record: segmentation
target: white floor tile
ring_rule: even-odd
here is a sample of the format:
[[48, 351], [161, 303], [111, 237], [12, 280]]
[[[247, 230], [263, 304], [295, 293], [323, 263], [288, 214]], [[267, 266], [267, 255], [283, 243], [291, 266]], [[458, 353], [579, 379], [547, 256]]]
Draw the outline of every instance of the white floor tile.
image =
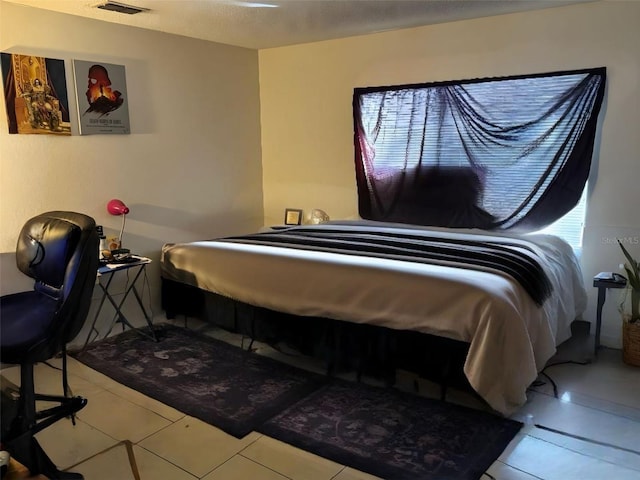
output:
[[197, 477], [201, 477], [207, 474], [242, 450], [261, 436], [253, 432], [240, 440], [225, 433], [220, 430], [192, 417], [187, 416], [140, 442], [140, 446], [184, 469]]
[[342, 470], [343, 466], [326, 459], [299, 449], [277, 440], [264, 436], [242, 451], [241, 455], [269, 468], [279, 472], [294, 480], [329, 480]]
[[87, 366], [74, 358], [70, 358], [68, 362], [68, 372], [81, 378], [104, 389], [112, 389], [117, 387], [119, 383], [107, 376]]
[[[557, 385], [560, 397], [564, 392], [574, 393], [600, 400], [614, 401], [614, 403], [631, 408], [640, 409], [640, 368], [624, 364], [620, 350], [604, 348], [599, 350], [598, 354], [589, 365], [579, 365], [571, 363], [564, 363], [545, 368], [545, 371]], [[552, 390], [548, 384], [541, 390], [551, 394]]]
[[125, 446], [121, 444], [116, 443], [108, 450], [98, 455], [89, 458], [82, 463], [74, 467], [71, 471], [81, 473], [86, 480], [110, 480], [114, 479], [123, 480], [135, 480], [135, 478]]
[[[38, 439], [47, 453], [58, 466], [83, 473], [87, 480], [134, 480], [125, 446], [112, 447], [124, 439], [140, 443], [134, 446], [134, 455], [142, 480], [377, 480], [372, 476], [332, 462], [256, 433], [237, 439], [215, 428], [120, 384], [69, 357], [70, 381], [74, 394], [85, 396], [90, 403], [80, 413], [75, 428], [68, 419], [62, 420], [38, 434]], [[583, 366], [570, 364], [551, 367], [548, 372], [558, 385], [562, 400], [553, 398], [549, 383], [530, 392], [528, 403], [513, 417], [527, 424], [487, 472], [497, 480], [627, 480], [640, 478], [640, 369], [623, 365], [619, 351], [602, 349], [592, 364]], [[36, 368], [37, 391], [56, 394], [62, 391], [60, 372], [40, 363]], [[259, 353], [287, 362], [305, 366], [323, 373], [322, 365], [309, 359], [300, 360], [255, 342]], [[240, 338], [190, 319], [189, 327], [197, 326], [233, 344], [240, 344]], [[475, 397], [451, 389], [448, 395], [449, 402], [479, 406]], [[439, 387], [419, 378], [420, 394], [432, 397], [439, 397]], [[411, 391], [414, 377], [403, 371], [399, 377], [399, 387]], [[2, 369], [2, 375], [14, 383], [19, 383], [19, 369], [15, 367]], [[50, 363], [59, 366], [61, 360], [55, 359]], [[555, 431], [538, 428], [534, 424], [543, 426]], [[176, 324], [185, 325], [181, 318]]]
[[209, 474], [202, 478], [202, 480], [287, 480], [287, 477], [254, 462], [237, 454], [221, 465]]
[[134, 404], [149, 410], [166, 419], [172, 422], [174, 422], [184, 417], [185, 414], [176, 409], [134, 390], [121, 384], [118, 384], [108, 388], [110, 392]]
[[36, 438], [46, 453], [59, 469], [65, 469], [86, 459], [117, 443], [115, 439], [95, 428], [77, 419], [75, 427], [69, 419], [62, 419], [37, 434]]
[[499, 458], [500, 462], [507, 464], [515, 469], [545, 480], [595, 480], [604, 479], [627, 480], [638, 480], [640, 472], [629, 468], [600, 460], [550, 443], [530, 436], [524, 435], [519, 437]]
[[129, 440], [135, 443], [152, 434], [170, 425], [170, 421], [151, 411], [126, 400], [108, 391], [104, 391], [92, 397], [85, 408], [78, 413], [78, 417], [85, 422], [90, 424], [107, 434], [119, 440]]
[[[612, 447], [608, 445], [599, 444], [588, 440], [580, 439], [539, 428], [533, 427], [528, 432], [529, 436], [569, 450], [578, 453], [614, 464], [623, 465], [628, 468], [638, 471], [638, 478], [640, 478], [640, 453], [638, 450], [638, 443], [636, 443], [635, 452]], [[636, 439], [640, 442], [640, 436]]]
[[142, 479], [157, 480], [194, 480], [197, 478], [184, 470], [176, 466], [156, 455], [138, 446], [134, 446], [133, 449], [138, 469]]
[[376, 477], [367, 473], [361, 472], [348, 467], [346, 467], [336, 476], [331, 480], [383, 480], [378, 477]]
[[628, 449], [640, 451], [640, 423], [628, 418], [623, 417], [569, 402], [565, 402], [543, 394], [531, 393], [530, 400], [513, 418], [523, 421], [525, 416], [530, 416], [532, 423], [555, 429], [573, 435], [590, 439]]
[[127, 447], [124, 443], [120, 442], [100, 455], [94, 456], [72, 469], [72, 471], [83, 474], [86, 480], [135, 480], [134, 469], [142, 480], [197, 480], [196, 478], [178, 467], [135, 445], [130, 445], [133, 460], [130, 456]]
[[[495, 480], [537, 480], [538, 478], [527, 473], [516, 469], [497, 460], [487, 471]], [[485, 476], [480, 479], [483, 480], [489, 480], [489, 477]]]
[[[52, 359], [49, 364], [41, 363], [36, 364], [34, 368], [34, 384], [36, 393], [55, 395], [63, 395], [62, 375], [60, 359]], [[68, 382], [72, 395], [78, 395], [88, 397], [103, 390], [100, 386], [90, 382], [83, 378], [73, 374], [68, 368]], [[2, 370], [2, 376], [16, 385], [20, 385], [20, 367], [17, 366]]]

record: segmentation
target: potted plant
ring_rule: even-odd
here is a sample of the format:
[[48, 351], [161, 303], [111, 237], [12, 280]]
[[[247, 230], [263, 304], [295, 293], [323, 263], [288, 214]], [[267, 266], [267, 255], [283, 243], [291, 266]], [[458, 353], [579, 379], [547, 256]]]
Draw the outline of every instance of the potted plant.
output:
[[619, 239], [618, 242], [626, 259], [624, 267], [627, 275], [627, 287], [625, 288], [620, 306], [623, 322], [623, 361], [631, 365], [640, 366], [640, 262], [634, 259]]

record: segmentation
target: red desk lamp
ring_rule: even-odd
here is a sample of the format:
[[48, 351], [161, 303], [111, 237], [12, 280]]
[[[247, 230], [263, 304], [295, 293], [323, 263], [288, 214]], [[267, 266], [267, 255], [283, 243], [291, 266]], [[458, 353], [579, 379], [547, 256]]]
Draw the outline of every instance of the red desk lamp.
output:
[[122, 240], [125, 224], [126, 216], [130, 211], [128, 207], [121, 200], [117, 199], [113, 199], [108, 202], [107, 207], [108, 212], [112, 215], [122, 215], [122, 225], [119, 237], [120, 248], [122, 248]]

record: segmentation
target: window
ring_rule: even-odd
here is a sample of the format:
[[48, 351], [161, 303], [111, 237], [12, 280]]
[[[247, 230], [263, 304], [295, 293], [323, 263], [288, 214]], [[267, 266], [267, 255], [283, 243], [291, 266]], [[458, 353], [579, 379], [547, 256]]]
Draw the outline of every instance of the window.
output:
[[586, 184], [584, 190], [577, 205], [570, 210], [567, 214], [561, 217], [550, 225], [534, 233], [545, 233], [550, 235], [554, 235], [563, 239], [570, 245], [574, 252], [579, 255], [582, 250], [582, 235], [584, 232], [584, 222], [587, 212], [587, 187]]
[[565, 215], [553, 223], [534, 233], [548, 234], [555, 235], [567, 241], [571, 246], [576, 254], [580, 254], [582, 247], [582, 243], [584, 224], [586, 213], [586, 208], [587, 186], [585, 186], [583, 193], [577, 205]]
[[569, 243], [580, 245], [584, 206], [577, 208], [589, 173], [598, 115], [604, 94], [605, 68], [588, 70], [427, 84], [354, 89], [355, 162], [360, 216], [367, 219], [450, 227], [469, 227], [530, 232], [549, 227], [560, 218], [568, 215], [564, 221], [579, 227]]

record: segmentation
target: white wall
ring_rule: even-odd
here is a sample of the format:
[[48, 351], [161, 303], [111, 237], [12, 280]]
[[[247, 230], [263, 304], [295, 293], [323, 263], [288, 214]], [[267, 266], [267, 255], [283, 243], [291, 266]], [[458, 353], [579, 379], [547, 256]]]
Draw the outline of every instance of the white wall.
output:
[[[333, 219], [357, 216], [357, 198], [353, 161], [352, 93], [354, 87], [374, 86], [511, 75], [606, 66], [608, 73], [607, 93], [601, 116], [603, 121], [592, 170], [582, 263], [590, 300], [585, 319], [592, 321], [595, 317], [595, 294], [591, 279], [596, 272], [616, 269], [623, 257], [613, 239], [620, 236], [629, 237], [633, 253], [640, 257], [640, 191], [638, 185], [640, 171], [640, 2], [614, 0], [465, 21], [260, 51], [260, 83], [265, 224], [282, 224], [284, 207], [303, 208], [307, 214], [313, 208], [323, 208]], [[620, 323], [613, 300], [617, 292], [611, 291], [611, 298], [605, 306], [602, 343], [618, 347], [620, 340]]]
[[[17, 291], [30, 284], [15, 268], [14, 251], [19, 230], [28, 218], [44, 211], [60, 209], [81, 211], [90, 215], [110, 233], [118, 233], [121, 218], [110, 216], [105, 209], [110, 198], [121, 198], [132, 209], [127, 218], [123, 246], [153, 259], [149, 274], [155, 312], [159, 314], [159, 254], [163, 243], [194, 240], [255, 230], [263, 224], [262, 185], [259, 113], [258, 56], [256, 51], [71, 16], [0, 1], [0, 51], [57, 58], [65, 61], [73, 136], [9, 134], [5, 112], [0, 113], [0, 220], [1, 294]], [[78, 135], [73, 88], [72, 58], [125, 65], [130, 115], [131, 135]]]
[[[594, 320], [595, 300], [590, 278], [599, 271], [615, 269], [622, 259], [614, 240], [618, 236], [640, 241], [639, 191], [640, 165], [640, 54], [640, 2], [615, 0], [473, 20], [269, 50], [259, 52], [29, 8], [0, 1], [0, 51], [39, 55], [65, 60], [68, 90], [72, 92], [71, 58], [126, 65], [132, 135], [78, 136], [75, 122], [71, 138], [43, 135], [8, 135], [5, 115], [0, 113], [0, 294], [17, 291], [30, 284], [15, 270], [13, 252], [18, 231], [28, 217], [49, 209], [71, 209], [89, 213], [110, 232], [118, 231], [120, 218], [108, 216], [105, 206], [109, 198], [120, 197], [131, 207], [125, 234], [125, 246], [158, 260], [162, 244], [254, 230], [263, 224], [282, 224], [284, 208], [323, 208], [335, 219], [358, 215], [353, 160], [351, 99], [354, 87], [435, 81], [607, 66], [608, 88], [602, 115], [602, 133], [592, 171], [583, 260], [584, 277], [591, 297], [585, 319]], [[620, 326], [613, 301], [605, 305], [604, 343], [618, 346]], [[157, 260], [150, 271], [155, 313], [159, 313]], [[633, 252], [640, 256], [640, 245], [630, 245]], [[76, 110], [72, 93], [69, 109]]]

